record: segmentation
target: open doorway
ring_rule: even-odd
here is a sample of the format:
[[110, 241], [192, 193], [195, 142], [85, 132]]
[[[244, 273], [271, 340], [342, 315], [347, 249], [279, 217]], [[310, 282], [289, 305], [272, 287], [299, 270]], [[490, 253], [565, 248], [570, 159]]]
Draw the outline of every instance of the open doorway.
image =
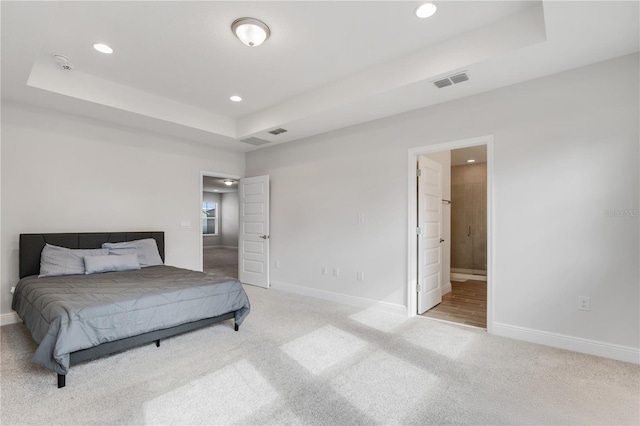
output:
[[486, 328], [487, 298], [487, 166], [486, 144], [425, 155], [434, 160], [440, 160], [444, 167], [449, 167], [443, 172], [442, 205], [442, 234], [449, 238], [449, 244], [442, 244], [442, 273], [443, 281], [441, 302], [419, 315], [482, 328]]
[[491, 256], [491, 228], [492, 136], [482, 137], [413, 149], [409, 151], [409, 260], [408, 307], [410, 316], [416, 315], [490, 329], [492, 317]]
[[202, 256], [202, 271], [209, 273], [236, 278], [238, 278], [238, 251], [239, 215], [238, 178], [208, 173], [203, 173], [201, 179], [202, 192], [201, 199]]

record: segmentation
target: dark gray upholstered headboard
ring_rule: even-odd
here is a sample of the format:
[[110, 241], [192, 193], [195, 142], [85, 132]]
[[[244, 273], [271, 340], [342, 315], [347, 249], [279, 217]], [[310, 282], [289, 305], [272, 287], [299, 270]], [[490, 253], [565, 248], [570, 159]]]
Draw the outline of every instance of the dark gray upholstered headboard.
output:
[[47, 243], [53, 245], [74, 249], [88, 249], [101, 248], [101, 244], [105, 242], [124, 242], [148, 238], [152, 238], [156, 240], [160, 256], [164, 262], [165, 257], [164, 244], [164, 232], [102, 232], [98, 233], [56, 233], [34, 234], [20, 234], [19, 245], [19, 274], [20, 278], [32, 275], [38, 275], [40, 270], [40, 259], [42, 250]]

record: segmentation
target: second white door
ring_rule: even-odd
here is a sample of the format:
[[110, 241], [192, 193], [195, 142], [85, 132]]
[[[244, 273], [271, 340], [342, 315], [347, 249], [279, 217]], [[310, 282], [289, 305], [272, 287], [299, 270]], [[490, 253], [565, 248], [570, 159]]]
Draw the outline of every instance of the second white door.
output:
[[268, 288], [269, 284], [269, 175], [241, 179], [239, 183], [239, 203], [240, 207], [239, 236], [239, 280], [243, 283]]

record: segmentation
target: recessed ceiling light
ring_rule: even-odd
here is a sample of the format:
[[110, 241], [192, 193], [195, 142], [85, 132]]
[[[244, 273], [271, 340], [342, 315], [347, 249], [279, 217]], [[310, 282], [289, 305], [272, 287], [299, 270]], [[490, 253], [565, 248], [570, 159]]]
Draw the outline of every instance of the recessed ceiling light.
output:
[[234, 95], [232, 97], [231, 95], [229, 99], [234, 102], [238, 102], [242, 101], [242, 98], [240, 96]]
[[475, 161], [475, 159], [471, 159], [467, 160], [467, 163], [474, 163]]
[[417, 8], [415, 13], [418, 18], [427, 18], [435, 14], [437, 9], [436, 5], [432, 3], [425, 3]]
[[93, 44], [94, 49], [102, 53], [109, 54], [113, 53], [113, 49], [109, 46], [105, 44], [100, 43], [97, 43]]

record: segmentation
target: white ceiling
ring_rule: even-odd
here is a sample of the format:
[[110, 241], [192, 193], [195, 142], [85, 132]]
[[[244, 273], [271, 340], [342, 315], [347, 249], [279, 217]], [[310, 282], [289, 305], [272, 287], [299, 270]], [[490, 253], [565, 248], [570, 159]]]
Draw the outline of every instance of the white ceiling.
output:
[[[479, 145], [475, 146], [458, 149], [451, 150], [451, 166], [469, 165], [470, 164], [487, 163], [487, 149], [486, 145]], [[474, 163], [469, 163], [468, 160], [474, 160]]]
[[236, 179], [231, 179], [235, 182], [231, 185], [227, 185], [223, 182], [228, 178], [213, 177], [207, 176], [203, 176], [203, 192], [210, 192], [221, 193], [238, 192], [238, 183]]
[[[638, 1], [573, 1], [438, 1], [438, 13], [429, 19], [416, 19], [414, 11], [421, 1], [348, 1], [110, 2], [2, 2], [2, 97], [150, 130], [231, 150], [248, 151], [257, 147], [239, 141], [253, 136], [276, 144], [447, 101], [639, 51]], [[231, 22], [242, 15], [258, 18], [269, 24], [273, 35], [262, 46], [247, 48], [230, 33]], [[460, 71], [467, 71], [471, 80], [439, 90], [431, 82]], [[60, 53], [70, 58], [75, 68], [69, 72], [59, 68], [51, 55]], [[91, 48], [96, 41], [108, 44], [116, 51], [111, 55], [102, 55]], [[277, 137], [267, 132], [279, 127], [289, 130]], [[245, 99], [239, 104], [228, 100], [235, 93]]]

